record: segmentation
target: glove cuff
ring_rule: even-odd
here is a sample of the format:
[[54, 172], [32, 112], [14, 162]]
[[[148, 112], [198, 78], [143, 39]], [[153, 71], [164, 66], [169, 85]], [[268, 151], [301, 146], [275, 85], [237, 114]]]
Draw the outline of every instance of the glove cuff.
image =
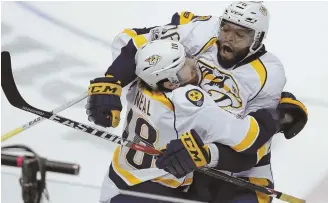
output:
[[279, 103], [282, 104], [289, 104], [294, 105], [302, 110], [302, 113], [303, 111], [305, 115], [303, 116], [308, 116], [308, 114], [307, 109], [303, 103], [297, 100], [294, 100], [290, 98], [282, 98]]
[[219, 159], [219, 151], [216, 145], [212, 143], [210, 144], [207, 145], [207, 146], [209, 150], [209, 153], [210, 161], [207, 165], [207, 167], [216, 167], [218, 165]]
[[121, 82], [114, 77], [115, 76], [109, 75], [104, 76], [106, 77], [99, 77], [94, 79], [90, 81], [90, 84], [97, 83], [103, 83], [101, 82], [108, 83], [113, 83], [121, 86]]
[[108, 81], [119, 84], [120, 85], [121, 85], [121, 81], [116, 79], [113, 75], [111, 75], [107, 74], [105, 77]]

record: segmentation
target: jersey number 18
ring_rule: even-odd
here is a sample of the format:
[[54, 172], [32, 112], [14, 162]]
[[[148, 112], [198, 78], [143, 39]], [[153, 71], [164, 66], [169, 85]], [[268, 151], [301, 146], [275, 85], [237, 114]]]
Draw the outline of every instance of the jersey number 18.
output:
[[[146, 120], [142, 117], [138, 117], [136, 120], [135, 131], [134, 129], [135, 134], [134, 138], [134, 142], [143, 143], [147, 145], [147, 146], [151, 146], [153, 147], [157, 140], [158, 134], [157, 130]], [[140, 169], [151, 168], [152, 162], [154, 157], [151, 155], [146, 154], [141, 152], [137, 152], [136, 150], [130, 148], [127, 152], [125, 156], [126, 159], [128, 164], [136, 169]], [[123, 133], [122, 137], [126, 139], [128, 138], [129, 134], [128, 130], [133, 114], [133, 110], [131, 109], [128, 114], [127, 119], [127, 124], [126, 128]], [[143, 153], [138, 157], [142, 157], [140, 158], [136, 157], [137, 153]]]

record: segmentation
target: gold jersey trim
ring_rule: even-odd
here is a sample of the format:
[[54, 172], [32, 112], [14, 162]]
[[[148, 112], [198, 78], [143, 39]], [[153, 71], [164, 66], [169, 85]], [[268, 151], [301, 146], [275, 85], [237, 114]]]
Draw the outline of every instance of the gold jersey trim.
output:
[[121, 177], [122, 177], [127, 181], [129, 182], [129, 185], [134, 185], [142, 183], [143, 181], [138, 178], [132, 174], [128, 171], [120, 167], [119, 163], [120, 147], [121, 146], [117, 147], [115, 151], [114, 152], [112, 163], [113, 163], [113, 168], [117, 174]]
[[144, 35], [137, 35], [133, 37], [132, 38], [134, 43], [137, 48], [140, 48], [141, 47], [148, 42], [148, 41]]
[[131, 37], [137, 36], [137, 35], [136, 31], [135, 31], [131, 29], [125, 29], [121, 32], [124, 33]]
[[163, 92], [155, 91], [151, 91], [144, 88], [142, 88], [142, 92], [151, 98], [161, 103], [170, 110], [173, 111], [174, 111], [174, 109], [173, 105], [169, 99], [167, 98]]
[[177, 188], [181, 186], [191, 185], [190, 184], [192, 183], [193, 179], [191, 178], [187, 178], [182, 182], [180, 182], [174, 179], [168, 179], [160, 177], [158, 178], [156, 178], [152, 180], [152, 182], [156, 182], [169, 187], [173, 188]]
[[212, 37], [211, 39], [207, 41], [207, 42], [200, 50], [200, 51], [193, 55], [195, 56], [199, 55], [201, 53], [205, 52], [207, 49], [216, 44], [217, 39], [216, 37]]
[[251, 62], [250, 63], [250, 64], [254, 69], [256, 71], [260, 78], [260, 87], [262, 88], [264, 86], [267, 76], [267, 72], [265, 67], [262, 62], [258, 59], [255, 60]]
[[257, 163], [262, 159], [266, 152], [266, 144], [264, 144], [257, 152]]
[[307, 109], [304, 104], [296, 100], [294, 100], [290, 98], [284, 98], [280, 100], [280, 104], [284, 103], [297, 105], [299, 107], [306, 113], [307, 116], [308, 114]]
[[[263, 178], [256, 178], [250, 177], [249, 179], [251, 183], [262, 186], [269, 186], [269, 181], [267, 179]], [[258, 203], [268, 203], [272, 202], [270, 200], [270, 196], [267, 195], [257, 191], [256, 192], [255, 190], [258, 201]]]
[[235, 151], [239, 152], [243, 151], [247, 149], [254, 143], [257, 138], [259, 134], [259, 126], [255, 118], [251, 117], [250, 118], [250, 122], [248, 131], [246, 135], [242, 141], [238, 144], [237, 145], [232, 147]]

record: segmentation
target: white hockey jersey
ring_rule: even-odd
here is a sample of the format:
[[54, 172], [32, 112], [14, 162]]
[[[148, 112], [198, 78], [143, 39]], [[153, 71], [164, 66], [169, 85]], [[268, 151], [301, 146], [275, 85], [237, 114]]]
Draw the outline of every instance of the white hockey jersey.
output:
[[[131, 38], [136, 48], [140, 48], [144, 44], [149, 41], [169, 38], [170, 39], [177, 40], [185, 46], [188, 57], [197, 57], [202, 76], [199, 82], [199, 86], [216, 102], [216, 105], [239, 118], [244, 118], [248, 119], [249, 124], [248, 128], [249, 132], [253, 132], [257, 125], [257, 122], [246, 116], [250, 113], [263, 108], [276, 108], [286, 81], [284, 70], [283, 66], [277, 57], [270, 53], [265, 51], [247, 61], [228, 70], [222, 68], [217, 60], [217, 51], [216, 42], [219, 32], [219, 17], [203, 16], [195, 19], [187, 24], [178, 26], [172, 25], [154, 28], [148, 34], [138, 35], [132, 30], [126, 30], [113, 41], [113, 58], [117, 57], [122, 46], [126, 45]], [[215, 134], [208, 129], [216, 130], [216, 134], [223, 135], [222, 129], [212, 128], [209, 124], [216, 126], [223, 125], [230, 126], [225, 118], [220, 124], [221, 117], [221, 113], [216, 114], [214, 109], [206, 114], [208, 118], [215, 122], [210, 122], [202, 123], [203, 126], [194, 125], [204, 131], [201, 135], [208, 134], [206, 139], [219, 142], [230, 146], [237, 151], [245, 151], [251, 147], [258, 135], [257, 133], [232, 133], [229, 132], [219, 139], [215, 138], [211, 139], [211, 133]], [[163, 121], [169, 112], [163, 113], [157, 121], [159, 126], [171, 124], [176, 120], [176, 136], [184, 130], [189, 130], [189, 122], [185, 122], [184, 119], [190, 121], [194, 119], [193, 114], [187, 119], [188, 112], [194, 112], [190, 109], [185, 109], [186, 117], [179, 118], [178, 113], [175, 113], [175, 117], [171, 117], [172, 121]], [[236, 176], [264, 178], [273, 181], [270, 164], [253, 168], [248, 171], [236, 174]], [[177, 180], [170, 176], [159, 170], [158, 175], [162, 178], [162, 181], [154, 180], [171, 187], [190, 183], [190, 179]], [[139, 179], [131, 178], [134, 180], [139, 180], [143, 181], [153, 179], [150, 174], [157, 174], [149, 171], [141, 171], [128, 172]], [[155, 147], [160, 147], [166, 145], [171, 139], [175, 139], [178, 137], [167, 137], [160, 141], [154, 141]], [[270, 140], [258, 152], [260, 158], [270, 150]], [[133, 155], [135, 162], [141, 164], [143, 154]], [[155, 132], [169, 131], [170, 129], [161, 129]], [[145, 129], [150, 129], [147, 124], [143, 124]], [[121, 177], [126, 180], [130, 179], [121, 174]], [[117, 152], [115, 156], [119, 157], [122, 152]], [[127, 155], [129, 150], [121, 149]], [[234, 126], [235, 129], [239, 129], [240, 124]], [[124, 169], [129, 170], [129, 167], [122, 165]], [[127, 181], [130, 186], [135, 183]], [[155, 126], [154, 121], [148, 121]], [[174, 98], [173, 94], [167, 98]], [[157, 109], [148, 112], [157, 112]], [[153, 168], [154, 172], [159, 169]], [[131, 163], [124, 161], [134, 167]], [[125, 159], [121, 157], [121, 162]], [[119, 173], [119, 169], [114, 170]], [[224, 137], [228, 135], [232, 137]]]
[[199, 86], [208, 92], [220, 107], [240, 117], [243, 117], [248, 114], [262, 108], [276, 108], [279, 102], [281, 94], [286, 83], [286, 79], [283, 65], [278, 58], [271, 53], [263, 51], [243, 63], [233, 67], [228, 70], [222, 68], [218, 62], [217, 57], [218, 50], [216, 43], [220, 30], [220, 20], [218, 17], [206, 16], [201, 16], [184, 25], [170, 25], [153, 28], [148, 34], [138, 35], [132, 30], [127, 29], [116, 38], [113, 43], [113, 57], [115, 58], [120, 52], [121, 47], [125, 45], [131, 38], [138, 49], [147, 42], [160, 39], [168, 39], [177, 40], [184, 45], [186, 52], [189, 57], [195, 57], [199, 60], [198, 64], [202, 73], [202, 77]]
[[[178, 139], [180, 135], [193, 129], [198, 133], [205, 144], [216, 142], [233, 147], [239, 147], [246, 136], [256, 136], [259, 130], [254, 117], [248, 116], [243, 119], [236, 119], [234, 115], [218, 107], [209, 95], [205, 91], [198, 87], [191, 85], [179, 88], [169, 93], [155, 92], [134, 85], [127, 95], [128, 107], [128, 114], [123, 137], [135, 142], [139, 142], [146, 143], [158, 149], [165, 147], [172, 139]], [[185, 185], [189, 185], [192, 181], [192, 174], [188, 174], [186, 177], [178, 179], [163, 170], [156, 168], [154, 157], [134, 150], [127, 147], [121, 146], [116, 149], [113, 159], [112, 166], [116, 174], [120, 176], [128, 185], [134, 185], [149, 180], [174, 188]], [[269, 145], [265, 145], [258, 153], [258, 160], [269, 152]]]

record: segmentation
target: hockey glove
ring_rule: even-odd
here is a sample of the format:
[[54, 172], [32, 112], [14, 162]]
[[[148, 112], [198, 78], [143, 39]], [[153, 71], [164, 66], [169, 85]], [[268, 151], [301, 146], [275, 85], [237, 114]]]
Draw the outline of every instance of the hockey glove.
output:
[[97, 78], [91, 81], [90, 82], [88, 93], [89, 95], [88, 100], [86, 106], [86, 112], [88, 116], [88, 120], [94, 123], [103, 127], [114, 127], [114, 128], [118, 126], [120, 121], [120, 113], [122, 109], [122, 105], [120, 99], [122, 88], [119, 81], [115, 80], [113, 77], [107, 76], [105, 77]]
[[157, 158], [156, 163], [157, 168], [162, 169], [178, 178], [181, 178], [185, 176], [189, 173], [200, 167], [207, 165], [210, 161], [210, 153], [208, 148], [203, 142], [195, 130], [191, 130], [191, 131], [181, 135], [180, 139], [172, 140], [166, 147], [162, 155]]
[[280, 111], [280, 132], [284, 133], [286, 139], [290, 139], [297, 135], [304, 127], [306, 124], [308, 119], [308, 115], [307, 110], [304, 104], [297, 100], [295, 96], [292, 93], [288, 92], [282, 92], [280, 102], [278, 106], [278, 110]]

